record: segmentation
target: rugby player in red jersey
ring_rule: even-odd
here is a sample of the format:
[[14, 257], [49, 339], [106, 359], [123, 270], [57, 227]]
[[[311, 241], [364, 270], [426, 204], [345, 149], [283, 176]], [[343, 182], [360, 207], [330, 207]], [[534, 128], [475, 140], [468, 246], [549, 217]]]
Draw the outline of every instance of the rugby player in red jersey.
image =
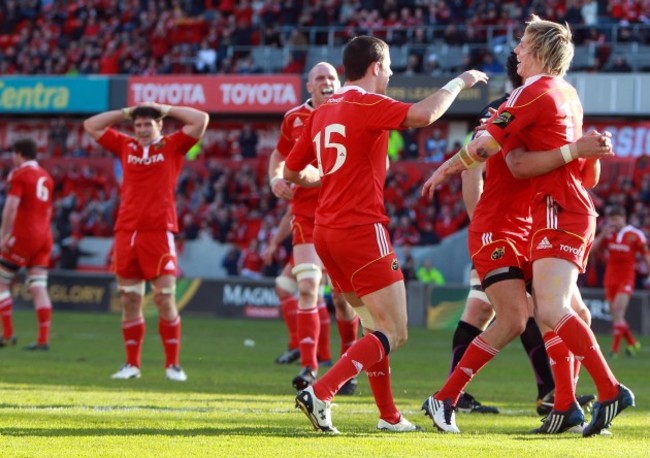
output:
[[21, 139], [16, 141], [12, 147], [12, 154], [15, 167], [8, 176], [7, 196], [3, 210], [0, 232], [0, 313], [3, 329], [0, 347], [16, 345], [16, 337], [14, 333], [12, 311], [13, 304], [10, 287], [15, 274], [23, 267], [27, 269], [26, 284], [34, 302], [38, 325], [37, 341], [25, 347], [26, 350], [49, 350], [49, 335], [52, 312], [52, 306], [47, 290], [48, 271], [53, 241], [51, 226], [53, 199], [53, 178], [36, 161], [37, 147], [32, 139]]
[[[311, 386], [299, 392], [296, 397], [296, 404], [307, 416], [317, 431], [337, 432], [331, 421], [330, 401], [343, 384], [363, 370], [367, 372], [380, 413], [379, 429], [411, 431], [417, 429], [394, 407], [390, 384], [378, 381], [390, 373], [388, 354], [403, 345], [407, 339], [407, 316], [405, 286], [399, 263], [391, 245], [386, 226], [383, 192], [387, 166], [387, 143], [390, 130], [406, 127], [421, 127], [431, 124], [445, 112], [462, 89], [488, 79], [483, 72], [467, 71], [422, 101], [414, 104], [400, 102], [384, 95], [392, 72], [388, 44], [374, 37], [361, 36], [353, 39], [344, 47], [343, 55], [346, 83], [340, 92], [331, 97], [313, 113], [285, 163], [283, 178], [301, 185], [321, 185], [319, 203], [315, 217], [314, 240], [317, 252], [326, 267], [335, 288], [343, 294], [359, 315], [365, 335], [352, 346], [327, 373]], [[384, 392], [373, 389], [375, 382]]]
[[[315, 210], [318, 204], [319, 188], [292, 187], [282, 178], [282, 171], [286, 159], [312, 113], [340, 88], [340, 82], [335, 68], [329, 63], [319, 62], [308, 73], [307, 89], [311, 97], [303, 104], [288, 111], [283, 120], [277, 145], [270, 158], [269, 165], [269, 181], [273, 192], [277, 197], [291, 200], [293, 259], [294, 265], [291, 271], [294, 278], [278, 277], [287, 287], [291, 286], [291, 281], [296, 281], [299, 295], [296, 319], [300, 357], [302, 369], [292, 380], [292, 384], [296, 390], [301, 390], [312, 384], [316, 380], [319, 361], [331, 361], [329, 345], [330, 317], [323, 295], [319, 293], [323, 276], [323, 266], [314, 246], [313, 234]], [[341, 337], [341, 346], [342, 354], [355, 341], [358, 331], [358, 320], [352, 308], [343, 301], [337, 301], [337, 323]], [[356, 380], [351, 379], [350, 384], [341, 390], [347, 394], [352, 394], [356, 386]], [[288, 307], [292, 302], [291, 296], [284, 296]]]
[[[612, 155], [609, 138], [596, 132], [584, 138], [583, 145], [594, 139], [597, 143], [582, 151], [580, 142], [571, 144], [582, 132], [582, 108], [575, 89], [563, 79], [573, 56], [573, 45], [568, 27], [533, 17], [515, 51], [519, 62], [518, 72], [524, 79], [524, 85], [514, 91], [492, 122], [488, 123], [486, 131], [439, 168], [425, 184], [423, 193], [430, 194], [445, 176], [481, 162], [503, 150], [508, 170], [518, 179], [529, 180], [528, 198], [515, 202], [510, 192], [493, 198], [491, 204], [497, 206], [499, 200], [526, 207], [532, 218], [530, 237], [516, 232], [520, 244], [487, 245], [493, 250], [486, 262], [482, 281], [493, 305], [508, 302], [513, 294], [502, 286], [509, 282], [522, 283], [526, 268], [515, 257], [508, 268], [492, 268], [489, 261], [527, 252], [532, 266], [536, 320], [548, 330], [544, 335], [549, 358], [558, 361], [553, 353], [565, 355], [559, 359], [572, 366], [574, 359], [583, 363], [597, 385], [599, 401], [595, 403], [591, 423], [581, 428], [584, 436], [599, 434], [621, 410], [634, 405], [633, 393], [617, 381], [608, 366], [589, 327], [572, 308], [578, 272], [583, 268], [593, 239], [596, 214], [586, 189], [595, 183], [600, 170], [598, 158]], [[425, 409], [433, 418], [435, 426], [444, 431], [457, 432], [453, 410], [458, 394], [482, 366], [495, 356], [512, 338], [512, 329], [503, 327], [502, 332], [488, 330], [474, 341], [443, 389], [425, 401]], [[570, 370], [563, 370], [561, 380], [556, 376], [556, 405], [537, 432], [558, 433], [583, 424], [584, 414], [575, 401], [574, 381]], [[497, 290], [487, 291], [490, 284], [501, 285]], [[504, 321], [509, 318], [508, 313], [500, 313]], [[470, 234], [470, 251], [474, 242]]]
[[[207, 113], [188, 107], [150, 103], [137, 106], [104, 112], [87, 119], [84, 123], [84, 130], [102, 146], [117, 156], [123, 168], [123, 179], [120, 208], [115, 226], [113, 269], [116, 275], [123, 309], [122, 328], [127, 362], [111, 377], [115, 379], [140, 378], [141, 347], [145, 332], [145, 322], [142, 311], [146, 280], [150, 283], [159, 315], [158, 327], [165, 353], [165, 373], [167, 378], [174, 381], [185, 381], [187, 376], [179, 363], [181, 332], [181, 321], [175, 303], [177, 264], [174, 236], [178, 229], [175, 202], [175, 188], [185, 154], [205, 133], [209, 117]], [[161, 134], [164, 116], [174, 117], [184, 124], [181, 129], [168, 135]], [[110, 126], [125, 120], [132, 120], [135, 137], [120, 132]]]
[[608, 254], [604, 282], [606, 293], [606, 298], [610, 306], [610, 312], [613, 324], [613, 339], [610, 355], [614, 357], [618, 356], [621, 340], [625, 338], [627, 345], [626, 352], [630, 355], [635, 354], [640, 348], [640, 342], [635, 339], [625, 318], [625, 314], [634, 289], [635, 279], [635, 269], [637, 255], [643, 257], [647, 265], [650, 266], [650, 248], [645, 234], [639, 229], [627, 223], [627, 217], [625, 208], [616, 204], [606, 210], [607, 223], [603, 231], [595, 238], [592, 250], [606, 249]]

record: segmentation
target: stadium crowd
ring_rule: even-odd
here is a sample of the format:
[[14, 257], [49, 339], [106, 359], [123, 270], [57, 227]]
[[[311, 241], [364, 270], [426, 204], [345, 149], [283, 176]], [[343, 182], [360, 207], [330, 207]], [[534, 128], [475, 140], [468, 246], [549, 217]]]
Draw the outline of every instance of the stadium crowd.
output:
[[[529, 0], [525, 1], [421, 0], [318, 0], [314, 1], [246, 0], [101, 0], [77, 1], [55, 0], [5, 0], [0, 7], [0, 74], [135, 74], [141, 75], [187, 73], [261, 73], [263, 63], [258, 61], [244, 48], [253, 46], [290, 47], [296, 51], [289, 53], [282, 72], [303, 73], [307, 45], [341, 45], [354, 35], [372, 34], [386, 40], [392, 45], [421, 45], [422, 49], [411, 56], [404, 71], [413, 72], [431, 71], [432, 60], [423, 55], [426, 45], [436, 42], [451, 45], [489, 45], [472, 54], [470, 63], [474, 68], [478, 64], [488, 70], [503, 72], [503, 68], [491, 53], [490, 48], [504, 43], [508, 32], [518, 36], [520, 25], [534, 12], [550, 20], [567, 21], [575, 30], [576, 44], [594, 43], [598, 48], [596, 70], [604, 68], [611, 53], [608, 42], [627, 42], [650, 43], [650, 2], [642, 0]], [[625, 62], [613, 62], [609, 65], [625, 71]]]

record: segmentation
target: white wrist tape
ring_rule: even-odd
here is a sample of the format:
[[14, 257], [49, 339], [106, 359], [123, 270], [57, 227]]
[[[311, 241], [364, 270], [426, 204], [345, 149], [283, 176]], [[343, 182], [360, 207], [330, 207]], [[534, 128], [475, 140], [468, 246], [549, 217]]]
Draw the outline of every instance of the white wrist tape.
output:
[[463, 80], [461, 78], [457, 77], [450, 81], [444, 86], [441, 89], [447, 90], [449, 92], [455, 97], [456, 96], [465, 88], [465, 84]]
[[279, 176], [276, 176], [272, 178], [270, 182], [270, 187], [273, 188], [276, 182], [277, 183], [279, 181], [284, 180], [284, 178]]
[[565, 145], [561, 147], [560, 146], [560, 151], [564, 160], [567, 164], [572, 161], [574, 159], [571, 153], [571, 151], [569, 145]]

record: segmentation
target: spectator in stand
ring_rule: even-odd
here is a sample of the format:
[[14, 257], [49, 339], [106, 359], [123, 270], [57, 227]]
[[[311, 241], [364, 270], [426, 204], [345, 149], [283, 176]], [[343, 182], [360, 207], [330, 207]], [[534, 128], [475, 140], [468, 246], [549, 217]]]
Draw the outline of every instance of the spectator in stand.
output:
[[392, 130], [389, 135], [388, 146], [388, 154], [389, 160], [393, 161], [397, 161], [401, 158], [404, 148], [404, 139], [401, 133], [397, 130]]
[[240, 74], [259, 74], [264, 73], [263, 68], [258, 65], [254, 60], [251, 55], [247, 55], [242, 57], [238, 59], [235, 65], [236, 68], [235, 73]]
[[257, 239], [251, 239], [247, 248], [242, 251], [239, 258], [239, 275], [247, 278], [256, 279], [260, 279], [263, 277], [262, 272], [264, 268], [264, 261], [259, 250], [259, 243]]
[[419, 135], [419, 131], [416, 129], [411, 127], [406, 129], [402, 131], [403, 145], [402, 159], [418, 159], [420, 154], [419, 153], [419, 145], [418, 141]]
[[240, 153], [242, 158], [253, 158], [257, 157], [257, 149], [259, 138], [257, 134], [253, 129], [251, 123], [245, 123], [241, 132], [238, 138], [238, 142], [241, 153]]
[[444, 276], [440, 270], [433, 266], [430, 259], [425, 259], [421, 267], [417, 269], [416, 274], [416, 278], [421, 282], [426, 284], [430, 284], [438, 286], [441, 286], [445, 284], [445, 280]]
[[401, 258], [400, 262], [405, 282], [408, 284], [409, 281], [416, 280], [416, 275], [415, 262], [413, 257], [409, 245], [404, 245], [401, 250]]
[[426, 56], [426, 59], [423, 72], [432, 76], [439, 76], [444, 74], [444, 70], [440, 67], [438, 54], [434, 53], [431, 53]]
[[480, 70], [491, 76], [498, 74], [503, 74], [505, 70], [503, 65], [497, 60], [491, 52], [488, 52], [483, 55], [482, 62], [480, 66]]
[[305, 62], [296, 58], [292, 53], [288, 53], [290, 54], [286, 54], [285, 62], [282, 68], [281, 73], [286, 74], [302, 74], [304, 70], [305, 66]]
[[645, 174], [641, 180], [638, 197], [640, 203], [650, 207], [650, 174]]
[[410, 246], [417, 245], [420, 240], [420, 235], [413, 222], [408, 216], [402, 216], [399, 220], [398, 226], [393, 234], [393, 244], [398, 247], [405, 246]]
[[62, 240], [59, 244], [60, 250], [60, 254], [58, 262], [58, 268], [65, 270], [77, 270], [79, 264], [79, 260], [83, 257], [89, 257], [94, 255], [94, 252], [86, 251], [80, 247], [80, 243], [83, 238], [82, 234], [74, 234]]
[[456, 232], [467, 220], [466, 213], [454, 214], [451, 205], [441, 205], [440, 212], [436, 220], [435, 229], [436, 234], [442, 239]]
[[439, 163], [444, 161], [445, 154], [447, 149], [448, 143], [447, 139], [442, 137], [442, 131], [438, 128], [434, 128], [431, 133], [431, 137], [426, 140], [425, 145], [425, 150], [426, 154], [425, 159], [428, 162], [432, 162]]
[[52, 121], [49, 136], [48, 152], [51, 157], [58, 157], [65, 156], [67, 153], [68, 127], [66, 126], [64, 118], [57, 118]]
[[239, 259], [241, 254], [239, 250], [235, 247], [231, 247], [224, 257], [221, 264], [224, 269], [225, 269], [228, 276], [239, 276]]
[[618, 55], [614, 57], [612, 64], [606, 67], [606, 71], [614, 73], [627, 73], [632, 72], [632, 68], [627, 61], [625, 57], [626, 56]]
[[216, 64], [217, 62], [217, 53], [215, 49], [211, 46], [207, 38], [202, 40], [201, 46], [197, 52], [195, 60], [195, 68], [198, 73], [215, 73], [217, 68]]
[[423, 72], [423, 66], [421, 57], [417, 54], [413, 53], [408, 56], [406, 66], [403, 72], [404, 75], [408, 76], [412, 76]]

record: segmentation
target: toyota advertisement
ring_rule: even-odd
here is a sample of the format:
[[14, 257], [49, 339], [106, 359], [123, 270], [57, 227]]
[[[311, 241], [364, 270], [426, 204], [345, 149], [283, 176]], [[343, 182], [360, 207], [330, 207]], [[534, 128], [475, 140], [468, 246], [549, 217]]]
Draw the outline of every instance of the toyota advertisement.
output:
[[175, 76], [131, 77], [128, 81], [128, 105], [134, 105], [154, 101], [159, 103], [188, 106], [214, 113], [249, 113], [282, 114], [302, 102], [302, 81], [299, 75], [272, 75], [256, 76], [222, 75], [220, 76]]

